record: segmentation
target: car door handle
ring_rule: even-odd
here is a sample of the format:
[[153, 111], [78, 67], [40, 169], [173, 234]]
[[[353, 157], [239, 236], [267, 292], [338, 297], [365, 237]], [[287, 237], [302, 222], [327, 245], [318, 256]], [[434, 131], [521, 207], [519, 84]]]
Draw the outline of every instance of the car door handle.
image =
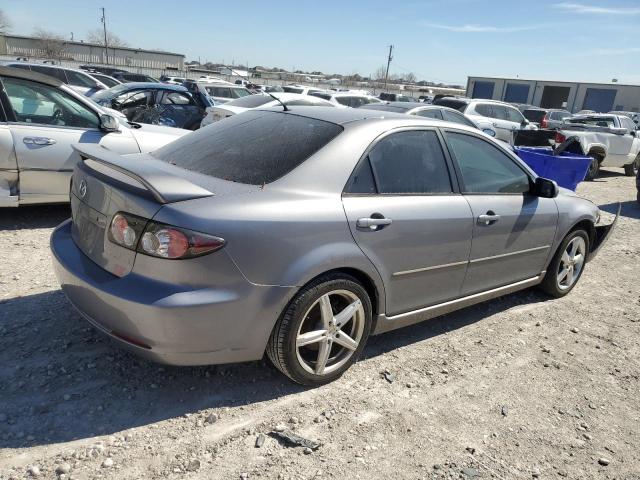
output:
[[500, 215], [498, 215], [491, 211], [490, 211], [486, 213], [486, 214], [478, 216], [478, 224], [485, 225], [490, 225], [496, 222], [500, 219]]
[[56, 143], [56, 140], [51, 138], [43, 137], [24, 137], [23, 142], [25, 144], [30, 145], [34, 145], [43, 146], [52, 145]]
[[356, 223], [357, 228], [364, 228], [377, 229], [377, 227], [381, 227], [389, 225], [392, 223], [392, 219], [382, 217], [375, 217], [359, 218]]

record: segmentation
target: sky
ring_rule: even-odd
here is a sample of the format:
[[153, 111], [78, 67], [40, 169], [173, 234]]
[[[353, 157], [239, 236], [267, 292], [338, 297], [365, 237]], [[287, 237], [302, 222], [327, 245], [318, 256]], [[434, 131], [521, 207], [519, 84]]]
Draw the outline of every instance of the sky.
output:
[[576, 81], [609, 82], [615, 78], [621, 83], [640, 84], [640, 0], [579, 0], [569, 2], [560, 0], [346, 0], [338, 1], [278, 0], [208, 1], [182, 0], [101, 0], [0, 0], [0, 6], [13, 22], [12, 33], [28, 35], [40, 27], [77, 39], [84, 39], [89, 31], [101, 27], [99, 7], [106, 6], [108, 28], [134, 47], [163, 50], [185, 54], [187, 59], [241, 65], [275, 67], [332, 73], [370, 75], [386, 62], [389, 44], [395, 45], [390, 72], [402, 75], [411, 71], [420, 79], [449, 83], [466, 84], [467, 76], [489, 76]]

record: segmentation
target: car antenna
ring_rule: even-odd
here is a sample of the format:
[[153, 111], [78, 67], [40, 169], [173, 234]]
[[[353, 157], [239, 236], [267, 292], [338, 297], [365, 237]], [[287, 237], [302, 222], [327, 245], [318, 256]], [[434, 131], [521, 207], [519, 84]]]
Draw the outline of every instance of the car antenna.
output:
[[264, 93], [265, 93], [274, 99], [278, 102], [283, 106], [283, 111], [289, 111], [285, 103], [284, 103], [278, 98], [270, 93], [265, 91]]

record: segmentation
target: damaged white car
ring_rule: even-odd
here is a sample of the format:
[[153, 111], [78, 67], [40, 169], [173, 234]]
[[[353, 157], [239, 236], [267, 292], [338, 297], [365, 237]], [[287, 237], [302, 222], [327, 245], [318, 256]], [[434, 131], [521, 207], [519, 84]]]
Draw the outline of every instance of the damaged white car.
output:
[[586, 115], [577, 115], [565, 120], [559, 129], [555, 139], [556, 143], [562, 143], [571, 138], [575, 139], [580, 148], [576, 150], [566, 149], [575, 153], [584, 154], [594, 158], [587, 173], [586, 179], [591, 180], [597, 177], [601, 166], [623, 168], [626, 176], [635, 176], [640, 166], [640, 132], [637, 125], [627, 116], [610, 114], [588, 114]]
[[156, 149], [190, 132], [182, 129], [129, 123], [121, 115], [99, 106], [53, 77], [9, 67], [0, 67], [0, 207], [13, 207], [29, 204], [69, 202], [69, 194], [71, 173], [79, 157], [71, 145], [79, 143], [99, 144], [120, 154], [145, 153]]

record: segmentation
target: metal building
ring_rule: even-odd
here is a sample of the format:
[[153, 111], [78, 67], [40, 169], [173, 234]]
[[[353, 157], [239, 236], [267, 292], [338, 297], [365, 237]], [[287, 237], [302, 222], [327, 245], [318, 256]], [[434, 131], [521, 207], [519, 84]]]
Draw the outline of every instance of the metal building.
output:
[[35, 61], [44, 60], [54, 60], [61, 63], [90, 64], [107, 64], [131, 71], [138, 69], [171, 70], [183, 71], [185, 56], [181, 54], [155, 50], [148, 50], [125, 47], [106, 48], [101, 45], [84, 42], [73, 41], [47, 40], [29, 36], [11, 35], [0, 35], [0, 54], [3, 58], [10, 57], [14, 60], [20, 57]]
[[563, 108], [575, 113], [581, 110], [592, 110], [598, 112], [608, 112], [613, 110], [640, 111], [640, 85], [623, 85], [615, 83], [595, 83], [573, 82], [483, 77], [468, 77], [466, 93], [468, 97], [499, 100], [507, 102], [529, 104], [546, 108]]

